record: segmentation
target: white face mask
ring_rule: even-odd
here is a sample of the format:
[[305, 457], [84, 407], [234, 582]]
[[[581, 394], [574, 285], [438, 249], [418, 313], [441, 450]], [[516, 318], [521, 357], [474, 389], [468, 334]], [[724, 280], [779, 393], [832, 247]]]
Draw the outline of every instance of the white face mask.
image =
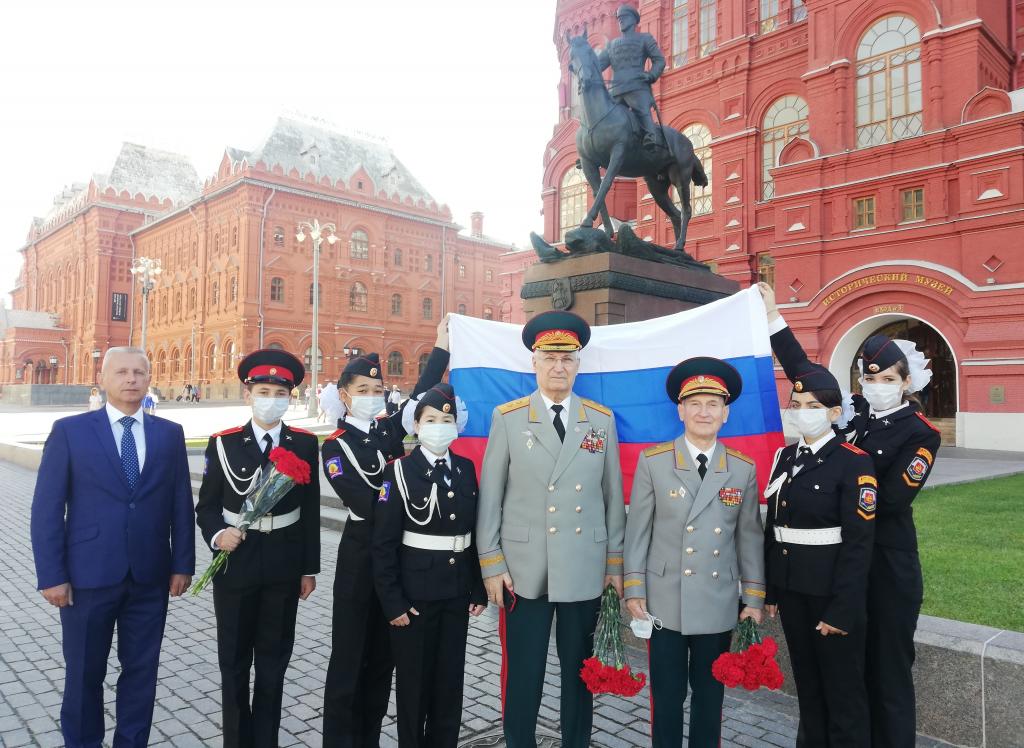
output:
[[375, 395], [371, 396], [352, 396], [349, 410], [353, 417], [363, 420], [371, 420], [381, 411], [385, 408], [385, 398], [381, 395]]
[[252, 404], [252, 410], [254, 418], [264, 424], [275, 424], [287, 412], [290, 402], [290, 397], [253, 397]]
[[451, 444], [458, 438], [457, 426], [453, 423], [427, 423], [420, 426], [418, 430], [418, 438], [421, 445], [436, 455], [443, 455]]
[[885, 411], [895, 408], [901, 404], [903, 392], [902, 384], [897, 383], [871, 383], [862, 381], [862, 387], [863, 395], [874, 411]]
[[788, 421], [801, 435], [807, 441], [824, 434], [830, 425], [829, 410], [825, 408], [801, 408], [786, 410], [786, 416]]

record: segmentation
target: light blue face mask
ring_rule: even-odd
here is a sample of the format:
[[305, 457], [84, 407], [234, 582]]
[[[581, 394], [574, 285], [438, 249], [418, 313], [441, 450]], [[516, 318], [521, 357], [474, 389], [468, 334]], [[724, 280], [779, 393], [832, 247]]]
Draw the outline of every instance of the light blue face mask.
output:
[[381, 395], [375, 395], [371, 396], [351, 396], [351, 402], [352, 404], [349, 410], [353, 417], [363, 420], [371, 420], [377, 416], [385, 407], [385, 398]]
[[419, 443], [435, 455], [443, 455], [451, 444], [458, 438], [456, 423], [427, 423], [421, 425], [418, 430]]
[[269, 424], [273, 424], [280, 420], [283, 415], [287, 412], [290, 402], [290, 398], [286, 396], [282, 397], [253, 397], [252, 404], [253, 417], [262, 423]]

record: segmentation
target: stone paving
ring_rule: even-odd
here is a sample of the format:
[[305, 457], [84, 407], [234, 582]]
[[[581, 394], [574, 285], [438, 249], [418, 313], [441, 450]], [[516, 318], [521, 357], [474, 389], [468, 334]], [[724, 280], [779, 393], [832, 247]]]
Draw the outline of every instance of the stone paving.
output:
[[[0, 461], [0, 502], [6, 519], [0, 527], [0, 573], [4, 579], [0, 601], [0, 747], [63, 745], [58, 722], [63, 682], [59, 616], [36, 591], [28, 527], [35, 473]], [[211, 594], [207, 592], [199, 598], [175, 598], [170, 603], [158, 685], [151, 746], [190, 748], [221, 746], [219, 687]], [[330, 648], [330, 611], [338, 533], [326, 530], [321, 534], [323, 571], [318, 577], [318, 590], [299, 607], [298, 635], [285, 688], [280, 746], [320, 745], [323, 698], [322, 690]], [[471, 621], [467, 655], [463, 732], [463, 745], [505, 745], [494, 736], [500, 723], [499, 651], [495, 612], [491, 610]], [[729, 691], [726, 698], [722, 746], [793, 746], [797, 727], [795, 699], [782, 693]], [[608, 748], [649, 745], [647, 688], [633, 699], [604, 696], [596, 699], [592, 745]], [[552, 647], [542, 704], [540, 732], [555, 737], [558, 723], [558, 664]], [[107, 746], [112, 735], [114, 691], [118, 670], [116, 655], [111, 655], [106, 682]], [[392, 702], [381, 746], [396, 746]], [[199, 569], [210, 559], [198, 541]], [[919, 737], [918, 746], [947, 745], [931, 739]], [[646, 661], [633, 663], [646, 672]]]

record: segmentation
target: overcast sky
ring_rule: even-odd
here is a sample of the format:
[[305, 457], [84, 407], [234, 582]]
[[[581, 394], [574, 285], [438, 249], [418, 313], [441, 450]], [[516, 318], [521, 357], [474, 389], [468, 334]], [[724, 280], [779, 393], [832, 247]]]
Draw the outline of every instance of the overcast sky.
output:
[[6, 37], [0, 47], [0, 128], [6, 145], [0, 193], [0, 293], [7, 304], [20, 267], [20, 257], [32, 216], [46, 214], [54, 196], [66, 185], [109, 170], [124, 140], [188, 155], [203, 179], [214, 172], [226, 145], [249, 149], [259, 145], [280, 113], [303, 113], [381, 136], [438, 201], [449, 203], [456, 221], [467, 226], [472, 210], [485, 212], [485, 233], [524, 246], [530, 230], [541, 230], [540, 201], [543, 150], [557, 117], [558, 62], [552, 41], [555, 0], [496, 3], [483, 0], [332, 0], [245, 0], [180, 0], [174, 4], [116, 0], [40, 0], [10, 3], [4, 10]]

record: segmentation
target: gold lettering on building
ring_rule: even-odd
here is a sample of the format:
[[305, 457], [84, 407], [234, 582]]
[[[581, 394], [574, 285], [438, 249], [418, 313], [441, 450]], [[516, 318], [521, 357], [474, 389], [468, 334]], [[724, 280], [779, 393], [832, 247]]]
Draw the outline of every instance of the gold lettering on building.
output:
[[[858, 290], [879, 284], [894, 283], [907, 283], [926, 288], [946, 296], [951, 296], [954, 290], [952, 286], [930, 277], [916, 274], [912, 276], [908, 273], [880, 273], [863, 277], [845, 284], [837, 288], [822, 299], [821, 305], [826, 307], [838, 300]], [[902, 312], [904, 308], [902, 304], [881, 306], [875, 308], [875, 313], [896, 312]]]
[[893, 304], [891, 305], [882, 305], [874, 307], [873, 314], [895, 313], [900, 313], [904, 312], [904, 304]]

